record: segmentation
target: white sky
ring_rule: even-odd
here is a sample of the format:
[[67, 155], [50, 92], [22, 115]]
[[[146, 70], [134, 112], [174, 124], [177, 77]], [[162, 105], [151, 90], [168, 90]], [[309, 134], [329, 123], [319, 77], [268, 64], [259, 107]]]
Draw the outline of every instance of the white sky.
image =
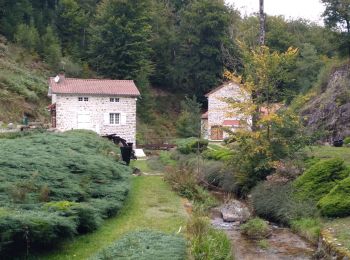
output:
[[[322, 20], [321, 15], [325, 8], [320, 2], [320, 0], [265, 0], [265, 13], [272, 15], [283, 15], [287, 18], [294, 18], [292, 19], [301, 18], [305, 18], [312, 21], [322, 24]], [[235, 7], [240, 10], [242, 15], [248, 15], [255, 12], [258, 12], [259, 8], [259, 0], [225, 0], [227, 4], [234, 4]]]

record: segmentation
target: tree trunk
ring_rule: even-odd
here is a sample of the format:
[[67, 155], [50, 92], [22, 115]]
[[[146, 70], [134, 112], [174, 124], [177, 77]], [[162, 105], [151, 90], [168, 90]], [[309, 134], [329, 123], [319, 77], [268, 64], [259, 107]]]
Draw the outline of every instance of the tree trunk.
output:
[[259, 41], [259, 45], [261, 46], [265, 45], [265, 21], [264, 4], [264, 0], [259, 0], [260, 5], [259, 12], [260, 30]]

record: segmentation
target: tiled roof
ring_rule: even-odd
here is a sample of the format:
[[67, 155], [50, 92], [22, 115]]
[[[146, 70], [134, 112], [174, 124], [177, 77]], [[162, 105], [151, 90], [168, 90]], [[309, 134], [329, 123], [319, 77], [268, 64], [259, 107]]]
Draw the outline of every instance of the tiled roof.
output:
[[202, 114], [201, 119], [208, 119], [208, 110], [206, 113]]
[[133, 80], [120, 80], [98, 79], [84, 79], [68, 78], [62, 79], [57, 84], [52, 76], [49, 80], [49, 85], [51, 89], [51, 94], [84, 94], [107, 95], [130, 96], [140, 96], [140, 93], [135, 84]]
[[240, 121], [238, 120], [224, 120], [223, 125], [224, 126], [236, 126], [236, 127], [240, 126]]

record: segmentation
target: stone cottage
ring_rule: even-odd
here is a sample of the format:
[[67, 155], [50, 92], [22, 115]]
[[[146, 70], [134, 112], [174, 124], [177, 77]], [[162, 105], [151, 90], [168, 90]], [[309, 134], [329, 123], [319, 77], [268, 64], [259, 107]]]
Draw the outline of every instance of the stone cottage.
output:
[[84, 129], [94, 131], [101, 135], [112, 134], [116, 134], [130, 142], [135, 144], [136, 138], [136, 103], [140, 93], [133, 80], [84, 79], [66, 78], [63, 73], [53, 78], [49, 78], [49, 90], [48, 95], [52, 98], [52, 103], [49, 107], [51, 114], [51, 119], [52, 127], [60, 131], [65, 131], [75, 129]]
[[248, 122], [244, 125], [251, 125], [251, 119], [246, 119], [242, 116], [229, 107], [227, 100], [229, 98], [233, 98], [237, 100], [245, 101], [249, 96], [244, 92], [243, 92], [238, 83], [232, 82], [228, 82], [214, 89], [205, 96], [208, 98], [208, 111], [202, 115], [201, 120], [201, 125], [202, 137], [209, 140], [214, 141], [221, 141], [225, 139], [229, 135], [223, 130], [227, 129], [233, 131], [237, 129], [242, 127], [242, 121], [245, 120]]

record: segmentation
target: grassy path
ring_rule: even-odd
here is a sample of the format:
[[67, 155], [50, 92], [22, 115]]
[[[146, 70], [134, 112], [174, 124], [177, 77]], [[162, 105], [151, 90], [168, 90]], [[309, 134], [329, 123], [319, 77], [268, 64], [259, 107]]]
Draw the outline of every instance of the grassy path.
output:
[[176, 233], [179, 229], [185, 225], [187, 215], [181, 200], [159, 176], [143, 176], [132, 178], [132, 185], [130, 195], [121, 213], [116, 217], [106, 220], [103, 224], [97, 231], [90, 234], [80, 236], [72, 240], [63, 242], [57, 249], [49, 254], [33, 257], [30, 259], [87, 259], [101, 249], [107, 246], [126, 233], [130, 231], [144, 229], [154, 229], [170, 233]]

